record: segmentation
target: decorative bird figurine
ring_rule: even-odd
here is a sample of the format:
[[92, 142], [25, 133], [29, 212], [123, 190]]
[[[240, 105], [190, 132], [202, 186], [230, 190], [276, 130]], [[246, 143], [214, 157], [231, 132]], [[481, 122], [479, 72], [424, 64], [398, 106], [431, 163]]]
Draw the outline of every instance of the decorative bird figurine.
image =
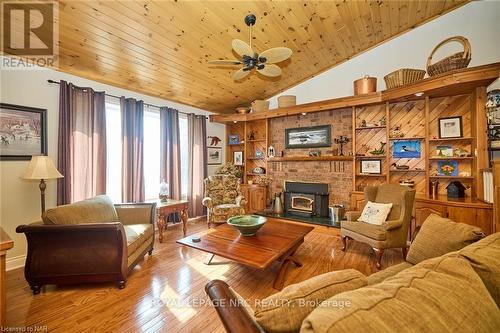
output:
[[221, 139], [216, 136], [208, 136], [207, 138], [211, 139], [210, 146], [217, 146], [221, 141]]
[[385, 152], [384, 148], [386, 144], [385, 142], [380, 142], [380, 148], [376, 149], [373, 150], [369, 152], [370, 154], [375, 155], [383, 155]]

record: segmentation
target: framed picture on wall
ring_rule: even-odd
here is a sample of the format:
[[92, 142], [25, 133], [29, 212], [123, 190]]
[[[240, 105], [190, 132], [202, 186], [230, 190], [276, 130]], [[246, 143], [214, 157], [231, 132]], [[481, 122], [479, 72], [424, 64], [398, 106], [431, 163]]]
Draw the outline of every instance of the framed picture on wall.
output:
[[368, 159], [364, 160], [360, 160], [360, 173], [365, 174], [381, 174], [382, 172], [382, 166], [381, 168], [382, 163], [381, 160], [377, 159]]
[[393, 146], [393, 158], [421, 158], [421, 146], [419, 140], [400, 140], [398, 141], [394, 141]]
[[459, 116], [454, 117], [438, 118], [439, 126], [439, 138], [459, 138], [463, 136], [462, 118], [463, 117]]
[[222, 164], [222, 148], [220, 147], [208, 147], [207, 150], [207, 165], [218, 165]]
[[0, 160], [30, 160], [33, 155], [47, 155], [47, 110], [37, 108], [8, 104], [4, 103], [0, 103]]
[[233, 152], [233, 161], [234, 165], [239, 165], [239, 166], [243, 165], [243, 151], [237, 151]]
[[289, 149], [296, 148], [310, 148], [327, 147], [331, 146], [331, 125], [320, 125], [322, 126], [317, 126], [285, 129], [285, 148]]

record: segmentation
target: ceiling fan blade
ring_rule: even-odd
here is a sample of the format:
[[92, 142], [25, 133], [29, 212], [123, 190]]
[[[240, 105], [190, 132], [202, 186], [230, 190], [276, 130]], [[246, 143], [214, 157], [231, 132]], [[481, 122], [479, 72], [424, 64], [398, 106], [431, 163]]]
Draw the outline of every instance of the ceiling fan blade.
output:
[[208, 64], [213, 65], [237, 65], [242, 64], [242, 62], [238, 60], [211, 60], [213, 61], [208, 61]]
[[232, 47], [235, 52], [242, 57], [245, 55], [252, 57], [254, 56], [254, 52], [250, 46], [245, 42], [241, 40], [235, 38], [232, 42]]
[[280, 62], [285, 60], [292, 56], [292, 50], [286, 47], [275, 47], [262, 52], [263, 53], [259, 54], [259, 58], [264, 58], [266, 59], [265, 63], [268, 64], [272, 64]]
[[258, 72], [263, 75], [270, 77], [276, 77], [281, 75], [282, 71], [280, 67], [276, 65], [272, 64], [266, 64], [264, 68], [262, 69], [257, 69]]
[[233, 73], [232, 77], [234, 81], [240, 80], [245, 77], [250, 73], [250, 70], [245, 70], [245, 68], [241, 68], [243, 69], [240, 69], [234, 73]]

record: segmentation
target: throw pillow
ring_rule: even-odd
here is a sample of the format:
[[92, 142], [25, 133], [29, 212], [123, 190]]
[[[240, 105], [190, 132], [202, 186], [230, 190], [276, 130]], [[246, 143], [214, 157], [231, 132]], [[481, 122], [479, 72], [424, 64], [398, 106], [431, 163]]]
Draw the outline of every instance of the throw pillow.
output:
[[459, 250], [468, 245], [471, 244], [485, 236], [481, 229], [464, 223], [457, 223], [447, 218], [441, 217], [435, 214], [431, 214], [424, 222], [419, 232], [410, 247], [406, 260], [412, 264], [416, 264], [425, 260], [443, 255], [450, 252]]
[[368, 201], [363, 210], [361, 215], [358, 219], [358, 221], [376, 225], [382, 225], [386, 220], [392, 208], [393, 204], [391, 203], [377, 203]]
[[340, 271], [332, 272], [316, 276], [302, 282], [288, 286], [281, 291], [264, 299], [257, 303], [254, 315], [257, 322], [265, 331], [270, 333], [277, 332], [299, 332], [303, 320], [323, 301], [339, 293], [363, 287], [367, 285], [367, 278], [361, 273], [353, 269], [348, 269]]

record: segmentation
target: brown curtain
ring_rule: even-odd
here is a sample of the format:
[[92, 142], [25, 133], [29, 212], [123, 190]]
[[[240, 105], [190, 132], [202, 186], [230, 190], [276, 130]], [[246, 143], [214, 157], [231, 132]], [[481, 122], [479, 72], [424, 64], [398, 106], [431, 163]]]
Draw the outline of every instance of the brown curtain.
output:
[[58, 169], [65, 177], [58, 180], [58, 189], [57, 199], [58, 205], [66, 204], [86, 199], [106, 192], [106, 129], [105, 106], [105, 92], [96, 92], [89, 88], [78, 87], [64, 81], [60, 81], [59, 112], [58, 157]]
[[207, 176], [207, 154], [206, 131], [206, 117], [204, 116], [192, 114], [188, 114], [188, 162], [189, 170], [187, 196], [189, 203], [189, 214], [194, 217], [199, 216], [206, 215], [205, 207], [202, 205], [203, 193], [203, 181]]
[[178, 111], [174, 109], [166, 107], [160, 107], [160, 136], [161, 140], [160, 145], [160, 164], [160, 181], [166, 181], [169, 185], [169, 197], [177, 200], [181, 199], [181, 175], [180, 152], [179, 125]]
[[145, 198], [144, 171], [143, 166], [143, 145], [144, 129], [143, 125], [144, 115], [144, 108], [143, 101], [138, 101], [132, 98], [128, 98], [120, 97], [120, 106], [122, 118], [122, 198], [123, 202], [143, 202]]

